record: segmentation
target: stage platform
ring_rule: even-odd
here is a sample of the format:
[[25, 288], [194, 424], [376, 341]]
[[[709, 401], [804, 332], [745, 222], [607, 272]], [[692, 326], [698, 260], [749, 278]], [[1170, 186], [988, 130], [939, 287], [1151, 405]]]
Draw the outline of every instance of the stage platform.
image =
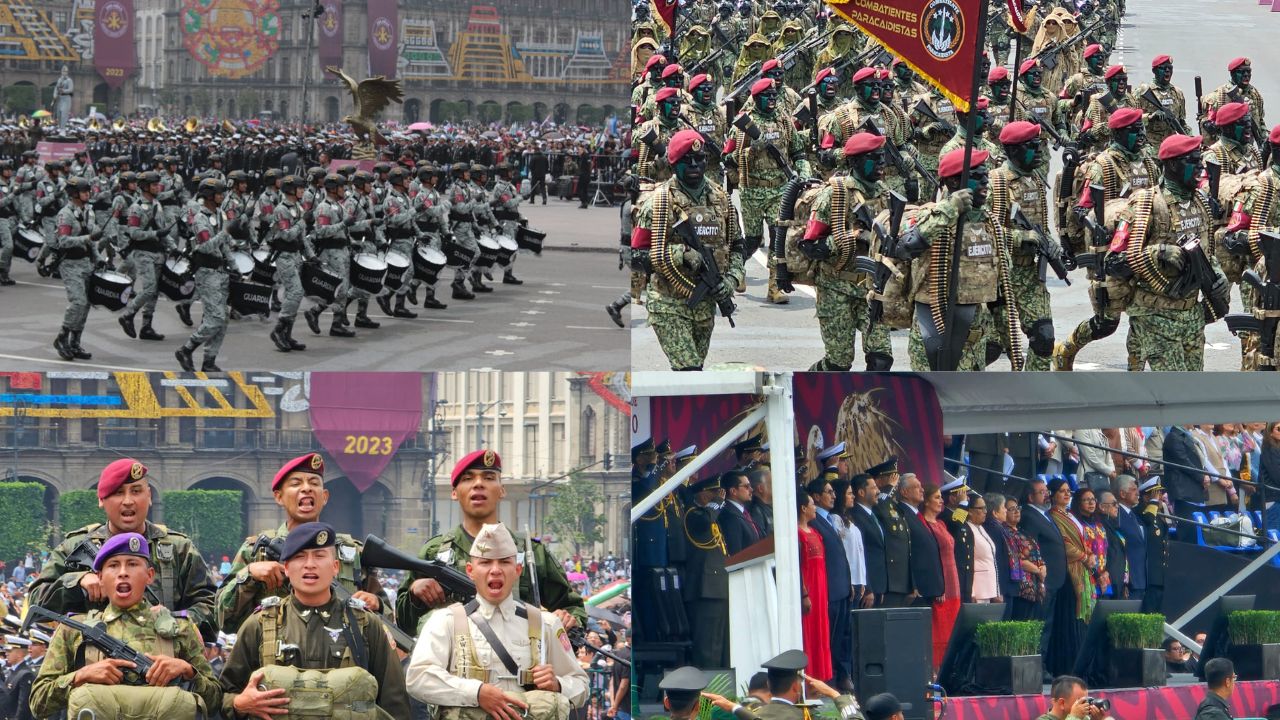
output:
[[[1100, 690], [1091, 692], [1091, 696], [1109, 698], [1112, 704], [1111, 715], [1118, 720], [1191, 720], [1195, 715], [1195, 710], [1207, 691], [1205, 684], [1195, 682], [1193, 675], [1171, 677], [1171, 684], [1165, 687]], [[1032, 720], [1045, 712], [1049, 704], [1048, 687], [1043, 695], [955, 697], [947, 699], [944, 720]], [[1238, 719], [1264, 717], [1267, 707], [1280, 702], [1280, 681], [1238, 682], [1231, 704], [1233, 716]]]

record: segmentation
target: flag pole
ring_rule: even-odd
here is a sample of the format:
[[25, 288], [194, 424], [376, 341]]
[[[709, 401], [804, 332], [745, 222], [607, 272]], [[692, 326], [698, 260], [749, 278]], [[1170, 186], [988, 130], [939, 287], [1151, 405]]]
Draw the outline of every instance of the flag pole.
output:
[[[957, 369], [961, 357], [954, 356], [951, 333], [955, 332], [955, 322], [958, 298], [960, 246], [963, 235], [964, 217], [962, 213], [957, 220], [954, 239], [952, 243], [944, 320], [946, 327], [942, 337], [942, 346], [939, 353], [939, 366], [933, 370], [953, 371]], [[974, 56], [968, 109], [964, 121], [965, 138], [960, 188], [967, 188], [972, 154], [977, 99], [981, 83], [981, 63], [986, 37], [986, 27], [990, 0], [981, 0], [977, 18], [978, 25], [973, 52]]]

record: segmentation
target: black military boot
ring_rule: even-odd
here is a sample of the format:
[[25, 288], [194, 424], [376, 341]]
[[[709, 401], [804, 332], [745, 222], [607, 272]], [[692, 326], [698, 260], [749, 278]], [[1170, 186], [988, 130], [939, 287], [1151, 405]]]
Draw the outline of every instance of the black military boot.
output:
[[306, 345], [295, 340], [293, 336], [293, 328], [295, 323], [295, 319], [290, 319], [286, 321], [286, 339], [292, 351], [306, 351]]
[[304, 312], [304, 318], [310, 330], [317, 335], [321, 335], [321, 327], [319, 323], [319, 317], [322, 311], [318, 305]]
[[215, 357], [210, 355], [206, 354], [203, 359], [201, 367], [201, 372], [222, 372], [221, 368], [215, 364]]
[[462, 279], [456, 278], [451, 285], [452, 289], [452, 299], [470, 300], [475, 298], [475, 295], [467, 289]]
[[621, 328], [626, 327], [620, 311], [631, 303], [629, 294], [624, 294], [605, 307], [606, 311], [614, 323]]
[[80, 342], [83, 330], [77, 330], [72, 332], [69, 338], [69, 344], [72, 350], [75, 359], [86, 360], [92, 359], [92, 354], [84, 350]]
[[75, 355], [69, 343], [69, 339], [71, 332], [68, 328], [64, 326], [56, 338], [53, 344], [59, 355], [63, 360], [72, 361], [75, 359]]
[[276, 325], [269, 335], [270, 338], [278, 349], [283, 352], [290, 352], [292, 348], [288, 341], [288, 321], [283, 318], [278, 318]]
[[336, 313], [329, 331], [329, 336], [340, 337], [355, 337], [356, 333], [347, 326], [348, 323], [340, 322], [340, 315]]
[[483, 284], [481, 277], [481, 273], [478, 271], [473, 271], [471, 278], [471, 284], [473, 292], [484, 293], [488, 293], [493, 292], [493, 288]]
[[194, 325], [191, 315], [191, 305], [188, 303], [181, 303], [176, 306], [177, 315], [186, 327], [193, 327]]
[[6, 273], [0, 273], [0, 286], [12, 286], [16, 284], [16, 281], [12, 280], [10, 276]]
[[410, 290], [407, 296], [409, 303], [413, 305], [419, 305], [418, 294], [419, 283], [416, 280], [411, 282], [410, 286]]
[[189, 372], [194, 372], [194, 367], [193, 354], [199, 345], [194, 344], [189, 340], [175, 352], [175, 357], [184, 371]]
[[523, 281], [515, 277], [512, 269], [509, 268], [505, 270], [502, 280], [503, 284], [516, 285], [524, 285]]
[[143, 340], [156, 341], [164, 341], [165, 335], [159, 333], [154, 330], [152, 326], [152, 318], [148, 317], [144, 317], [142, 326], [139, 332], [139, 338]]
[[389, 295], [384, 294], [378, 296], [376, 299], [378, 305], [384, 314], [388, 316], [393, 316]]
[[123, 314], [119, 317], [118, 321], [127, 336], [132, 339], [137, 337], [137, 333], [134, 320], [134, 315], [130, 314]]
[[435, 296], [433, 287], [428, 287], [423, 301], [421, 306], [425, 309], [446, 309], [447, 305], [437, 300]]
[[371, 319], [368, 315], [368, 299], [363, 299], [358, 302], [358, 308], [355, 323], [356, 327], [367, 329], [376, 329], [380, 327], [380, 323]]

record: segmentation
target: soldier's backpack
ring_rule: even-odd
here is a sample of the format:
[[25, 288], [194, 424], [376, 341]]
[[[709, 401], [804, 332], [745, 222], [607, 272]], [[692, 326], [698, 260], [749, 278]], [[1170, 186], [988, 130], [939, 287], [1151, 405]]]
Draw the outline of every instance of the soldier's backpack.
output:
[[[894, 271], [887, 282], [883, 293], [877, 294], [873, 289], [868, 291], [867, 300], [880, 300], [882, 304], [882, 314], [880, 322], [892, 329], [905, 329], [911, 327], [914, 312], [912, 291], [911, 262], [887, 258], [883, 260]], [[904, 211], [900, 230], [900, 234], [913, 225], [916, 217], [923, 206], [917, 205], [907, 205]], [[879, 236], [872, 233], [871, 257], [880, 259], [882, 250]], [[875, 218], [875, 222], [885, 228], [889, 228], [889, 210], [885, 209]]]
[[788, 214], [785, 207], [780, 207], [780, 218], [776, 224], [785, 229], [785, 261], [794, 285], [814, 286], [816, 280], [819, 264], [799, 251], [799, 243], [803, 240], [813, 203], [825, 185], [820, 183], [809, 187], [799, 186], [799, 194], [788, 219], [782, 219]]
[[290, 700], [288, 708], [290, 718], [332, 718], [338, 720], [384, 720], [391, 716], [377, 705], [378, 682], [367, 670], [358, 666], [329, 669], [304, 670], [292, 666], [275, 664], [263, 667], [263, 685], [268, 689], [284, 689]]
[[68, 718], [79, 718], [81, 711], [91, 711], [90, 717], [126, 720], [153, 720], [157, 718], [203, 718], [208, 715], [202, 698], [194, 693], [175, 686], [163, 687], [120, 685], [85, 684], [72, 690], [68, 697]]

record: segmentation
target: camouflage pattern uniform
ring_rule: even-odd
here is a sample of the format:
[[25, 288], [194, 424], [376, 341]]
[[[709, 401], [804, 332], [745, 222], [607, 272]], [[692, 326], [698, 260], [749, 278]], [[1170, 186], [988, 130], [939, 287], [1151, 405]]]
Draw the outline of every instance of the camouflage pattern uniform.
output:
[[89, 313], [90, 307], [87, 291], [87, 285], [97, 254], [90, 236], [96, 230], [91, 210], [86, 206], [79, 208], [68, 202], [58, 213], [55, 221], [57, 230], [51, 249], [63, 253], [59, 267], [69, 303], [64, 315], [63, 330], [72, 333], [78, 347], [78, 337], [83, 330]]
[[[1092, 124], [1087, 133], [1088, 140], [1093, 147], [1103, 147], [1110, 143], [1111, 135], [1108, 123], [1112, 111], [1108, 111], [1102, 104], [1098, 95], [1090, 98], [1090, 103], [1085, 114], [1085, 120]], [[1141, 108], [1137, 98], [1131, 92], [1118, 96], [1112, 95], [1115, 109], [1124, 107]]]
[[921, 100], [925, 101], [942, 122], [936, 123], [924, 119], [913, 113], [913, 118], [921, 123], [916, 147], [921, 163], [931, 175], [936, 176], [942, 147], [949, 138], [942, 123], [948, 123], [954, 128], [958, 126], [955, 109], [951, 101], [932, 88], [928, 93], [909, 98], [907, 108], [913, 108]]
[[[992, 136], [993, 128], [990, 128], [972, 144], [974, 153], [980, 150], [986, 151], [991, 155], [987, 162], [991, 164], [1003, 164], [1006, 159], [1003, 145], [991, 141], [987, 138]], [[964, 148], [965, 138], [963, 126], [959, 125], [952, 137], [944, 144], [939, 152], [939, 157], [944, 156], [951, 151]]]
[[[447, 200], [431, 185], [423, 184], [413, 201], [417, 208], [413, 212], [422, 243], [438, 251], [443, 252], [441, 233], [447, 226], [449, 207]], [[434, 297], [434, 285], [428, 288], [428, 297]], [[421, 282], [415, 278], [411, 284], [416, 287]]]
[[139, 193], [131, 195], [122, 186], [112, 197], [111, 204], [106, 216], [106, 223], [104, 229], [104, 236], [112, 247], [118, 252], [122, 251], [127, 247], [128, 237], [127, 213], [135, 203], [143, 196]]
[[14, 247], [14, 234], [16, 227], [18, 208], [15, 186], [11, 179], [0, 178], [0, 281], [8, 281], [10, 272]]
[[413, 274], [412, 267], [415, 239], [415, 215], [411, 199], [404, 191], [394, 186], [389, 186], [383, 208], [385, 223], [384, 232], [390, 244], [390, 250], [401, 254], [412, 262], [403, 277], [402, 284], [393, 293], [399, 297], [406, 297], [410, 291]]
[[[153, 604], [163, 605], [178, 615], [186, 615], [206, 638], [216, 637], [218, 629], [215, 614], [215, 588], [204, 560], [187, 535], [168, 529], [165, 525], [148, 521], [142, 534], [148, 539], [152, 564], [156, 569], [156, 578], [148, 588], [148, 597], [155, 595]], [[68, 613], [101, 610], [108, 606], [105, 602], [86, 604], [84, 592], [79, 584], [88, 567], [68, 566], [67, 560], [82, 542], [88, 541], [94, 555], [112, 535], [106, 524], [94, 523], [69, 532], [61, 543], [53, 549], [30, 590], [30, 602], [55, 612]]]
[[[475, 233], [475, 227], [471, 216], [479, 210], [478, 203], [479, 198], [470, 190], [471, 182], [465, 182], [458, 176], [450, 186], [448, 195], [450, 220], [452, 224], [451, 230], [454, 242], [472, 252], [474, 258], [478, 259], [479, 255], [478, 237]], [[474, 260], [471, 264], [457, 269], [453, 285], [460, 285], [470, 277], [475, 265]]]
[[250, 227], [251, 236], [255, 244], [263, 242], [270, 227], [271, 219], [274, 214], [275, 209], [281, 201], [282, 192], [272, 184], [268, 184], [262, 191], [257, 200], [253, 205]]
[[[1264, 166], [1257, 146], [1252, 143], [1241, 143], [1221, 135], [1218, 140], [1205, 151], [1204, 160], [1207, 164], [1212, 157], [1221, 168], [1222, 178], [1250, 173], [1254, 174]], [[1215, 244], [1215, 256], [1229, 283], [1239, 286], [1243, 308], [1246, 313], [1252, 312], [1254, 300], [1254, 289], [1241, 281], [1243, 272], [1253, 264], [1250, 259], [1230, 253], [1221, 242]], [[1255, 333], [1241, 331], [1239, 335], [1241, 342], [1242, 370], [1254, 369], [1250, 364], [1258, 339]], [[1230, 210], [1231, 198], [1224, 198], [1223, 208]], [[1225, 188], [1220, 185], [1220, 193], [1225, 194]]]
[[270, 225], [263, 239], [270, 247], [275, 259], [274, 283], [284, 292], [279, 318], [294, 321], [304, 295], [300, 274], [302, 262], [315, 258], [315, 252], [305, 234], [304, 212], [293, 198], [286, 196], [274, 209], [269, 221]]
[[[1242, 89], [1232, 83], [1228, 82], [1220, 86], [1204, 97], [1203, 102], [1204, 106], [1197, 118], [1202, 122], [1207, 119], [1207, 114], [1210, 109], [1215, 110], [1225, 104], [1233, 102], [1244, 102], [1248, 104], [1250, 114], [1260, 132], [1266, 134], [1268, 127], [1265, 122], [1263, 97], [1253, 83]], [[1203, 134], [1208, 140], [1213, 141], [1217, 139], [1219, 134], [1215, 126], [1211, 129], [1207, 129]]]
[[[521, 200], [520, 194], [516, 188], [510, 181], [500, 178], [496, 178], [492, 189], [489, 195], [490, 212], [497, 210], [518, 214]], [[506, 219], [499, 221], [502, 235], [515, 239], [516, 229], [520, 225], [518, 220]], [[513, 272], [515, 259], [518, 253], [512, 254], [504, 270], [508, 273]]]
[[159, 277], [169, 248], [159, 233], [162, 209], [159, 204], [140, 194], [138, 200], [127, 209], [125, 233], [128, 239], [129, 258], [132, 264], [136, 292], [122, 312], [130, 318], [141, 310], [144, 327], [150, 327], [159, 293]]
[[326, 308], [318, 306], [313, 310], [333, 309], [335, 313], [335, 323], [337, 314], [345, 311], [349, 287], [349, 242], [345, 220], [348, 216], [341, 200], [335, 200], [326, 193], [314, 211], [315, 223], [312, 242], [324, 269], [340, 278], [341, 282], [336, 290], [333, 303]]
[[1180, 133], [1181, 129], [1176, 127], [1149, 101], [1142, 97], [1150, 90], [1159, 101], [1160, 107], [1184, 122], [1186, 117], [1186, 103], [1183, 91], [1171, 84], [1164, 86], [1154, 82], [1141, 84], [1134, 93], [1138, 100], [1138, 107], [1144, 111], [1143, 118], [1148, 139], [1148, 147], [1154, 152], [1166, 138], [1173, 134]]
[[[995, 220], [1004, 226], [1004, 234], [1008, 238], [1011, 262], [1010, 283], [1014, 294], [1021, 327], [1029, 342], [1030, 354], [1023, 369], [1035, 371], [1049, 371], [1053, 349], [1053, 325], [1049, 294], [1044, 280], [1039, 277], [1039, 240], [1034, 231], [1015, 228], [1009, 216], [1012, 205], [1017, 204], [1031, 224], [1039, 226], [1055, 247], [1057, 255], [1061, 255], [1061, 248], [1049, 232], [1049, 215], [1046, 197], [1047, 189], [1042, 179], [1034, 173], [1024, 174], [1009, 161], [990, 173], [990, 194], [988, 202]], [[1007, 305], [996, 309], [994, 319], [997, 328], [1004, 328]], [[1007, 353], [1007, 343], [1002, 343]]]
[[34, 160], [18, 166], [13, 180], [17, 197], [18, 217], [22, 224], [29, 225], [34, 221], [35, 199], [35, 193], [36, 187], [45, 176], [45, 172]]
[[200, 325], [187, 341], [186, 346], [193, 350], [200, 345], [205, 344], [204, 361], [205, 366], [212, 364], [219, 351], [227, 330], [230, 275], [228, 269], [231, 263], [230, 248], [233, 241], [227, 231], [227, 223], [220, 210], [210, 210], [202, 204], [194, 219], [194, 245], [190, 259], [194, 269], [195, 297], [202, 303], [203, 311]]
[[[727, 124], [723, 114], [715, 104], [705, 106], [693, 101], [686, 108], [685, 114], [694, 128], [715, 142], [722, 143], [726, 137]], [[721, 163], [715, 161], [714, 152], [708, 159], [708, 164], [704, 176], [718, 185], [724, 186], [724, 172]], [[661, 142], [669, 142], [670, 134], [675, 130], [668, 130]], [[653, 178], [657, 181], [664, 178]], [[660, 131], [665, 128], [660, 127]]]
[[[153, 613], [153, 607], [145, 599], [128, 608], [108, 607], [88, 612], [85, 616], [73, 618], [89, 625], [102, 625], [111, 637], [122, 640], [135, 650], [152, 654], [163, 653], [189, 663], [195, 671], [193, 678], [184, 682], [183, 689], [196, 694], [210, 713], [221, 707], [222, 690], [209, 663], [203, 655], [204, 644], [195, 626], [166, 612]], [[73, 687], [73, 678], [76, 671], [104, 656], [98, 649], [85, 642], [78, 631], [65, 626], [57, 626], [31, 689], [31, 709], [37, 717], [51, 717], [67, 709]]]
[[[1056, 97], [1043, 87], [1033, 89], [1024, 81], [1018, 90], [1017, 105], [1014, 112], [1014, 120], [1025, 120], [1031, 122], [1043, 121], [1064, 137], [1067, 136], [1066, 119], [1062, 113]], [[1037, 165], [1037, 170], [1043, 177], [1048, 177], [1050, 153], [1045, 152]]]

